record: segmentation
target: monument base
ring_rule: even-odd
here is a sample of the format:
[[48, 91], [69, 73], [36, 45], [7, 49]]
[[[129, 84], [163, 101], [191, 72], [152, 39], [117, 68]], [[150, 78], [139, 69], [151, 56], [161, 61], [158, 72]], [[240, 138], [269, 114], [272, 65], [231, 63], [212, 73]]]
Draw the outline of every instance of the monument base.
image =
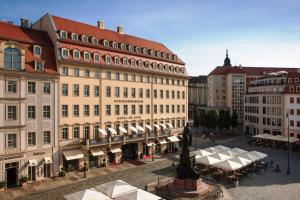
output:
[[207, 184], [205, 183], [200, 179], [196, 180], [190, 179], [182, 179], [174, 178], [174, 181], [168, 184], [168, 189], [174, 193], [178, 194], [182, 197], [196, 197], [200, 195], [203, 195], [209, 192], [209, 188]]

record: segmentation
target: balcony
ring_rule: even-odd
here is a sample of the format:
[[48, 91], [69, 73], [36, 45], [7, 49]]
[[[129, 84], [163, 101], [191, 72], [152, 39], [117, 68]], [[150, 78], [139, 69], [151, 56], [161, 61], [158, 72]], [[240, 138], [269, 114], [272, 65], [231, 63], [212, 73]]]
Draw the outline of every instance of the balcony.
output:
[[109, 143], [118, 143], [123, 142], [123, 139], [121, 135], [116, 135], [113, 137], [111, 137], [111, 142]]
[[165, 137], [170, 136], [171, 131], [169, 130], [160, 130], [162, 131], [158, 132], [158, 137]]
[[145, 133], [141, 134], [140, 132], [139, 134], [125, 135], [124, 138], [125, 141], [132, 141], [145, 139]]
[[84, 145], [89, 146], [100, 145], [104, 145], [108, 144], [108, 138], [104, 138], [102, 139], [84, 139], [82, 143]]
[[148, 133], [147, 136], [148, 139], [152, 138], [156, 138], [156, 134], [155, 133], [151, 131], [151, 132]]

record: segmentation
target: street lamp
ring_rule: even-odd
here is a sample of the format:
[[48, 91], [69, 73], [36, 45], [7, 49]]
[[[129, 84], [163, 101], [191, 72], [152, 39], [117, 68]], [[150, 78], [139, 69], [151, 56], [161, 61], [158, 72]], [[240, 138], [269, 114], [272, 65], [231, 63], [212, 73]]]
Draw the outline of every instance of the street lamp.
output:
[[197, 129], [194, 133], [194, 149], [196, 152], [196, 137]]
[[289, 127], [289, 123], [290, 123], [289, 119], [289, 115], [287, 112], [286, 116], [287, 114], [288, 124], [288, 142], [287, 146], [288, 150], [288, 161], [287, 170], [287, 174], [290, 174], [290, 142], [289, 138], [290, 140]]
[[153, 142], [152, 144], [152, 161], [154, 161], [155, 148], [155, 144]]

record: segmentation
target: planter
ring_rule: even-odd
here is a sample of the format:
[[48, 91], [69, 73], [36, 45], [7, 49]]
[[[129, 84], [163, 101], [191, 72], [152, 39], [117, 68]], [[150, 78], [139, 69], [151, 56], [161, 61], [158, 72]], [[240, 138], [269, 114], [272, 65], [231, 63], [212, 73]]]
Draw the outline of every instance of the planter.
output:
[[0, 192], [4, 192], [5, 190], [5, 188], [0, 188]]
[[28, 182], [21, 182], [21, 186], [23, 187], [28, 185]]

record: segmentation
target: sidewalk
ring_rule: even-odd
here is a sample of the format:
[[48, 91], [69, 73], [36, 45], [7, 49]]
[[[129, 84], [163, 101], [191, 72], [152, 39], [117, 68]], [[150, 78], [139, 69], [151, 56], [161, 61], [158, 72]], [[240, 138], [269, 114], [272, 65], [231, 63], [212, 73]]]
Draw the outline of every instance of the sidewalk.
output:
[[50, 178], [45, 180], [33, 182], [28, 184], [27, 186], [8, 189], [8, 190], [4, 192], [0, 192], [0, 199], [8, 200], [9, 199], [13, 199], [48, 190], [54, 189], [58, 187], [62, 187], [69, 184], [86, 180], [96, 177], [114, 173], [137, 167], [141, 165], [146, 165], [150, 163], [160, 162], [160, 161], [164, 160], [173, 155], [156, 155], [153, 162], [151, 158], [134, 161], [125, 162], [121, 164], [108, 166], [109, 167], [89, 169], [87, 173], [87, 177], [85, 180], [83, 172], [71, 172], [67, 173], [65, 177], [58, 177]]

